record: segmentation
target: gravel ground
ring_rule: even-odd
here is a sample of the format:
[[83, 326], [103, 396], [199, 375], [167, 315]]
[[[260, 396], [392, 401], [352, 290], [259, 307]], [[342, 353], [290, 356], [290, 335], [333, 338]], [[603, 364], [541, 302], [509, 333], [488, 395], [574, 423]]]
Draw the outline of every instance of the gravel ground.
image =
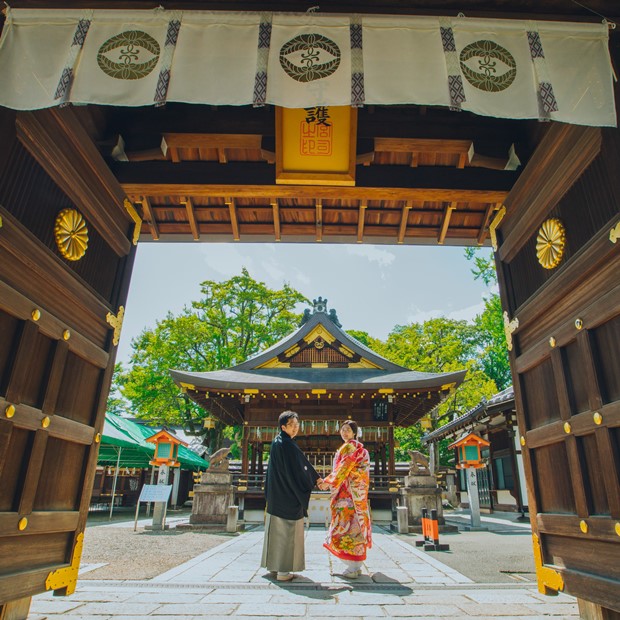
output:
[[96, 527], [96, 520], [89, 520], [85, 534], [83, 555], [81, 565], [105, 563], [107, 565], [80, 574], [80, 580], [103, 580], [107, 579], [140, 580], [150, 579], [185, 562], [218, 545], [230, 540], [231, 534], [183, 530], [170, 530], [163, 532], [147, 531], [140, 527], [134, 533], [132, 521], [131, 527], [116, 526]]

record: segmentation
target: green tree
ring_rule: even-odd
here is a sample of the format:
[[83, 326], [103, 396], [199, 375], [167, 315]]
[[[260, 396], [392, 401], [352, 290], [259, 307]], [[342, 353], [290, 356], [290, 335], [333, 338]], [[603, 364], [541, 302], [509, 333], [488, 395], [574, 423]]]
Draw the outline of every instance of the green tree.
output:
[[[432, 414], [433, 427], [436, 428], [448, 422], [453, 416], [464, 412], [477, 405], [482, 397], [488, 398], [497, 391], [494, 381], [486, 375], [480, 363], [479, 354], [478, 336], [476, 327], [466, 321], [459, 321], [440, 317], [424, 322], [395, 327], [388, 337], [383, 354], [391, 361], [415, 370], [434, 373], [467, 370], [466, 378], [459, 388], [441, 405]], [[422, 430], [417, 426], [395, 429], [395, 438], [398, 444], [395, 457], [400, 460], [408, 460], [407, 450], [425, 450], [421, 444]], [[439, 449], [439, 463], [446, 464], [452, 455], [444, 448]]]
[[295, 312], [296, 304], [308, 301], [303, 295], [286, 284], [279, 290], [270, 289], [264, 283], [254, 280], [244, 267], [241, 274], [223, 282], [206, 281], [201, 284], [201, 298], [176, 316], [170, 313], [152, 329], [145, 329], [132, 343], [133, 352], [128, 369], [115, 379], [134, 414], [157, 424], [181, 424], [192, 434], [203, 435], [203, 441], [212, 451], [221, 445], [225, 425], [218, 423], [213, 430], [205, 431], [201, 424], [207, 413], [180, 391], [170, 376], [169, 369], [199, 372], [221, 369], [240, 363], [261, 349], [269, 347], [297, 327], [301, 315]]
[[[474, 319], [474, 323], [477, 333], [477, 343], [481, 350], [480, 355], [482, 366], [487, 375], [494, 380], [499, 390], [503, 390], [510, 385], [512, 380], [505, 334], [502, 307], [499, 295], [493, 292], [486, 297], [484, 311]], [[466, 248], [465, 255], [468, 260], [473, 261], [472, 273], [475, 279], [480, 279], [488, 286], [497, 285], [497, 275], [492, 253], [478, 248]]]

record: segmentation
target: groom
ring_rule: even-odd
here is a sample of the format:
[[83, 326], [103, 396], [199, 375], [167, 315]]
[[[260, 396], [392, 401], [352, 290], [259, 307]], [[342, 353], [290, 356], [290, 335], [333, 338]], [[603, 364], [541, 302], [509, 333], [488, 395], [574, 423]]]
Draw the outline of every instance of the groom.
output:
[[322, 480], [294, 440], [299, 431], [300, 424], [298, 414], [292, 411], [286, 411], [279, 415], [278, 424], [280, 431], [272, 441], [265, 483], [266, 509], [265, 533], [261, 566], [276, 574], [279, 581], [289, 581], [295, 577], [292, 571], [303, 571], [305, 567], [304, 546], [304, 516], [307, 516], [307, 510], [311, 493], [317, 482], [321, 484]]

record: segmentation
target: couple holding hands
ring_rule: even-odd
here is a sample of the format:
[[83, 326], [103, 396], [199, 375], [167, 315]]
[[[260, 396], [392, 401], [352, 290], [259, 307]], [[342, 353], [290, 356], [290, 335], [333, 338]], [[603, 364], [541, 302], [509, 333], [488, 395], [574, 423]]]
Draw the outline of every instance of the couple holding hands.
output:
[[346, 566], [342, 574], [346, 578], [356, 578], [360, 575], [362, 563], [366, 558], [366, 550], [371, 547], [371, 527], [368, 500], [370, 459], [368, 452], [357, 438], [358, 425], [350, 419], [342, 423], [340, 433], [344, 443], [337, 451], [332, 473], [322, 479], [294, 441], [300, 426], [298, 413], [286, 411], [279, 415], [278, 424], [280, 431], [272, 442], [265, 483], [266, 509], [265, 534], [261, 566], [273, 573], [279, 581], [289, 581], [295, 577], [294, 572], [305, 570], [304, 541], [304, 522], [311, 493], [315, 486], [322, 490], [331, 490], [331, 520], [324, 546], [330, 552], [344, 562]]

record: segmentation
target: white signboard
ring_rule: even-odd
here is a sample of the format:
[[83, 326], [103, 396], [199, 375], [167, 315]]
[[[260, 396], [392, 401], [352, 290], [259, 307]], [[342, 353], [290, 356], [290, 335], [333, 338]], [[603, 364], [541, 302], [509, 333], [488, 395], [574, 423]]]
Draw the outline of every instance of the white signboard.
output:
[[138, 502], [167, 502], [170, 496], [172, 489], [172, 485], [143, 485]]

